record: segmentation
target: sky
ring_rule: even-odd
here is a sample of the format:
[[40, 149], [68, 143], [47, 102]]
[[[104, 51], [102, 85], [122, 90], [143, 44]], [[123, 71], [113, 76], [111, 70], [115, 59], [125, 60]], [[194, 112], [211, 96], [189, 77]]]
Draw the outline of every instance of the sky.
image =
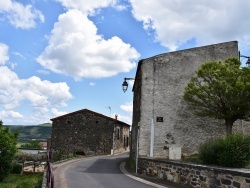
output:
[[[119, 120], [131, 124], [132, 118], [133, 100], [132, 83], [131, 81], [127, 93], [122, 92], [122, 83], [125, 77], [134, 78], [139, 60], [151, 57], [160, 54], [195, 47], [237, 40], [242, 55], [250, 56], [250, 34], [249, 30], [250, 24], [249, 14], [250, 0], [209, 0], [120, 0], [0, 0], [0, 117], [4, 125], [35, 125], [50, 122], [51, 118], [86, 108], [104, 115], [113, 117], [117, 114]], [[247, 59], [242, 58], [241, 61], [243, 66]]]

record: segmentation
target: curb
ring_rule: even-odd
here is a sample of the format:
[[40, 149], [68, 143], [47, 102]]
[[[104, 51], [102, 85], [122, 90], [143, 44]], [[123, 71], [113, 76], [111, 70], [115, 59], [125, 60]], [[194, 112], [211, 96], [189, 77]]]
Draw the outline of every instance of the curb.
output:
[[125, 162], [122, 162], [120, 165], [120, 169], [122, 172], [122, 173], [131, 178], [137, 181], [141, 182], [145, 184], [150, 185], [156, 188], [169, 188], [166, 186], [158, 185], [158, 184], [148, 181], [145, 180], [135, 176], [126, 171], [124, 165], [125, 167]]

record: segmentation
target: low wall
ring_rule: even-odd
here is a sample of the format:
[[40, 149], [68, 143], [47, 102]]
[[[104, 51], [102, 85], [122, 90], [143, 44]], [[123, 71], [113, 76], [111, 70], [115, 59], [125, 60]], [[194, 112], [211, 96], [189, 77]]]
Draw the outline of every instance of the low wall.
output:
[[161, 159], [143, 158], [138, 158], [138, 172], [143, 175], [155, 177], [180, 184], [185, 185], [188, 187], [201, 188], [250, 188], [250, 169], [233, 169], [196, 164], [170, 160]]

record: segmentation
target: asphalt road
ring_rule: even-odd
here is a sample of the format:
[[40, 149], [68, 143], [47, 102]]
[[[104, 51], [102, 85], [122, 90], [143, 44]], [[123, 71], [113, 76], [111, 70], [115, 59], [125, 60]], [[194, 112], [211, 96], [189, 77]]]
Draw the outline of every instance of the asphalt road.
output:
[[137, 181], [129, 177], [122, 173], [119, 167], [122, 162], [128, 157], [128, 154], [121, 154], [123, 155], [107, 156], [99, 156], [88, 158], [84, 158], [73, 161], [68, 162], [57, 166], [55, 172], [55, 188], [150, 188], [155, 187], [138, 181]]

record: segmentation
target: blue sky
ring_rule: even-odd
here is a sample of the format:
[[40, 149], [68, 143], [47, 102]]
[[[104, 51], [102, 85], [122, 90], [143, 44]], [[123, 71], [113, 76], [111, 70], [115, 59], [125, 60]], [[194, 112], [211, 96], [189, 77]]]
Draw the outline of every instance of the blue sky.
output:
[[[155, 55], [172, 51], [236, 40], [239, 42], [239, 48], [242, 54], [249, 56], [250, 52], [249, 14], [250, 0], [213, 0], [209, 1], [191, 0], [166, 1], [158, 0], [150, 1], [128, 0], [6, 0], [0, 2], [0, 119], [7, 125], [28, 125], [49, 122], [51, 118], [67, 113], [86, 108], [109, 116], [111, 111], [111, 117], [118, 113], [118, 119], [130, 123], [132, 119], [132, 103], [133, 99], [132, 82], [127, 92], [123, 93], [121, 85], [125, 76], [134, 78], [138, 61]], [[242, 59], [242, 63], [245, 63], [246, 59]]]

